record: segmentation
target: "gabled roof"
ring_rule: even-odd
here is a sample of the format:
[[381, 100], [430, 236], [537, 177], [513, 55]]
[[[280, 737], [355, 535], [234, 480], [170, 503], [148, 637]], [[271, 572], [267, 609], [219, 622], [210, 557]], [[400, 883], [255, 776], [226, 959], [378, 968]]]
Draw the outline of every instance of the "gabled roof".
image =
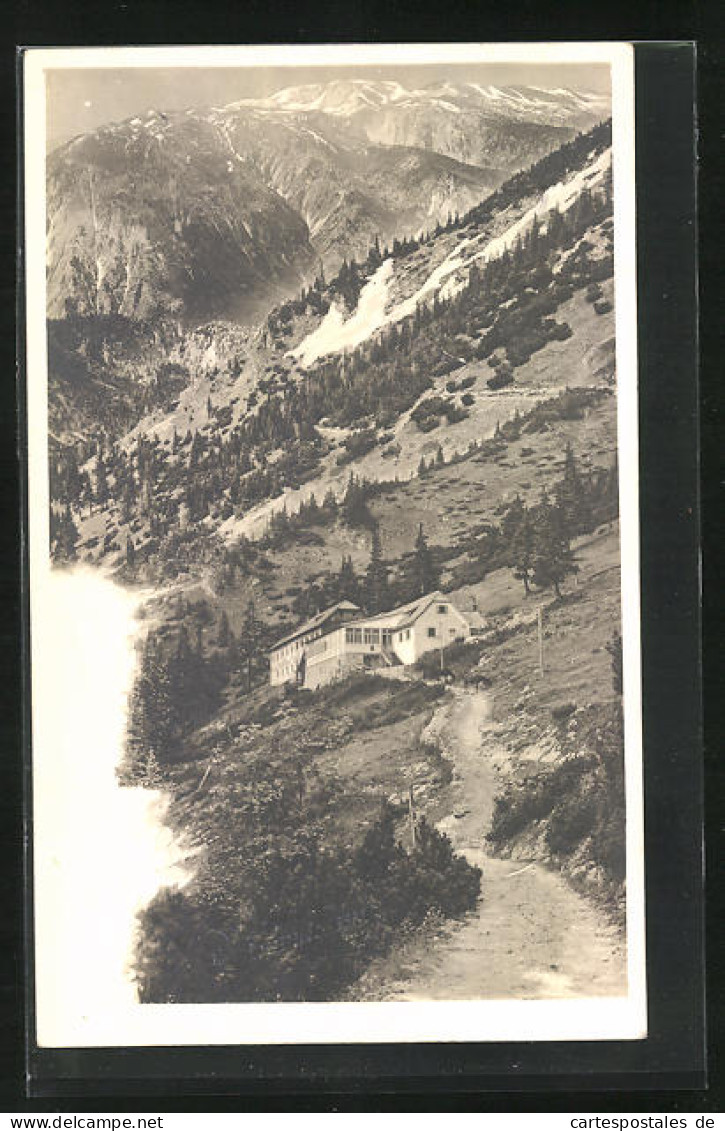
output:
[[[345, 626], [373, 624], [377, 622], [390, 627], [396, 631], [411, 626], [433, 603], [440, 602], [455, 607], [449, 597], [439, 591], [434, 591], [403, 605], [382, 613], [367, 615], [361, 615], [345, 622]], [[464, 615], [456, 609], [460, 616]]]
[[410, 626], [434, 603], [439, 601], [451, 604], [450, 600], [439, 591], [434, 591], [387, 612], [373, 615], [369, 617], [357, 618], [352, 623], [359, 623], [379, 620], [384, 621], [389, 621], [396, 630]]
[[345, 612], [360, 613], [360, 607], [347, 600], [343, 600], [321, 612], [300, 626], [291, 633], [277, 641], [271, 650], [270, 654], [299, 637], [317, 629], [322, 626], [337, 613]]

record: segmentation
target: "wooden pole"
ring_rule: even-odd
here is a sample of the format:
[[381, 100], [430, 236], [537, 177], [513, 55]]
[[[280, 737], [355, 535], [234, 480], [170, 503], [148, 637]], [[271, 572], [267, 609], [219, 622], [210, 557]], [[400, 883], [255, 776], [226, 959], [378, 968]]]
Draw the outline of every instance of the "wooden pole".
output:
[[541, 676], [544, 677], [544, 651], [543, 628], [543, 606], [539, 605], [537, 613], [538, 639], [539, 663], [539, 671]]
[[416, 847], [416, 837], [415, 820], [413, 800], [413, 788], [411, 784], [408, 791], [409, 820], [412, 845], [414, 850]]

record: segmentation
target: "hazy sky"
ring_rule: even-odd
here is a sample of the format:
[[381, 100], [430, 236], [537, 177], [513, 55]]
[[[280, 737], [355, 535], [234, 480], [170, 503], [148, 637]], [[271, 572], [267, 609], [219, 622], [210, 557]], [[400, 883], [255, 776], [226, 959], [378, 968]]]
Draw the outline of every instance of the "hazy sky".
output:
[[392, 79], [410, 88], [444, 80], [477, 82], [498, 85], [516, 84], [571, 88], [602, 93], [610, 92], [610, 69], [604, 64], [519, 64], [507, 63], [376, 66], [247, 67], [54, 69], [47, 71], [47, 141], [50, 148], [108, 122], [123, 120], [152, 108], [163, 110], [226, 104], [242, 98], [266, 96], [288, 86], [350, 78]]

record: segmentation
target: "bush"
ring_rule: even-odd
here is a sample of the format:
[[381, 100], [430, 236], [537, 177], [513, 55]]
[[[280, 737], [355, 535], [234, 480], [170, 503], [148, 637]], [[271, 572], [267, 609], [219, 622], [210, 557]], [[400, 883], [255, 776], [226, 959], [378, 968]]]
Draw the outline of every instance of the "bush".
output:
[[487, 840], [499, 850], [534, 828], [543, 828], [547, 847], [560, 866], [565, 866], [574, 858], [580, 863], [583, 855], [601, 875], [602, 894], [616, 905], [621, 896], [625, 875], [624, 764], [621, 705], [617, 702], [573, 712], [569, 703], [551, 711], [559, 723], [570, 718], [573, 724], [561, 730], [559, 739], [564, 759], [558, 764], [508, 788], [495, 802], [493, 820]]
[[[213, 899], [204, 899], [197, 886], [182, 893], [162, 892], [140, 916], [141, 928], [136, 958], [136, 975], [142, 1002], [316, 1001], [333, 999], [358, 976], [373, 957], [385, 953], [399, 931], [421, 923], [430, 915], [457, 916], [474, 906], [480, 891], [481, 872], [455, 853], [449, 839], [421, 819], [416, 826], [416, 848], [408, 853], [396, 842], [394, 812], [385, 805], [380, 816], [355, 845], [344, 848], [325, 848], [319, 839], [303, 829], [283, 838], [265, 838], [245, 868], [229, 871], [228, 844], [220, 847], [226, 881], [214, 870], [214, 858], [206, 863]], [[220, 853], [218, 844], [211, 849], [212, 858]], [[264, 789], [263, 781], [254, 787], [257, 794]]]
[[336, 462], [338, 466], [343, 466], [353, 461], [361, 458], [374, 448], [378, 441], [377, 434], [373, 428], [352, 432], [344, 441], [344, 452], [337, 456]]
[[495, 376], [487, 379], [486, 383], [489, 388], [493, 391], [512, 385], [514, 382], [514, 377], [510, 370], [501, 367]]

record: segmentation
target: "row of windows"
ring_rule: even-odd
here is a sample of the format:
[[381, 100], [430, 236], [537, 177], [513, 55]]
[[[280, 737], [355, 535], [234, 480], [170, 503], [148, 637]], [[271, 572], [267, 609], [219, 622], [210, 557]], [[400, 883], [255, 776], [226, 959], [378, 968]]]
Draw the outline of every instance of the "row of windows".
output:
[[[348, 627], [345, 634], [346, 644], [357, 644], [378, 645], [382, 642], [383, 647], [391, 645], [395, 635], [391, 629]], [[308, 641], [319, 638], [322, 630], [318, 629], [312, 633], [293, 642], [281, 649], [275, 659], [278, 662], [284, 657], [296, 654]], [[411, 633], [409, 629], [397, 632], [398, 641], [409, 640]], [[444, 604], [437, 604], [437, 613], [445, 616], [448, 612], [448, 606]], [[428, 627], [428, 638], [435, 638], [437, 634], [435, 627]], [[326, 643], [320, 650], [326, 651]]]
[[317, 629], [301, 637], [280, 649], [278, 651], [275, 656], [277, 659], [295, 654], [301, 650], [309, 641], [317, 639], [321, 636], [322, 629]]
[[[345, 631], [345, 639], [348, 644], [382, 645], [384, 647], [391, 647], [396, 634], [390, 629], [381, 629], [364, 627], [348, 627]], [[410, 639], [410, 629], [397, 633], [397, 640]]]

